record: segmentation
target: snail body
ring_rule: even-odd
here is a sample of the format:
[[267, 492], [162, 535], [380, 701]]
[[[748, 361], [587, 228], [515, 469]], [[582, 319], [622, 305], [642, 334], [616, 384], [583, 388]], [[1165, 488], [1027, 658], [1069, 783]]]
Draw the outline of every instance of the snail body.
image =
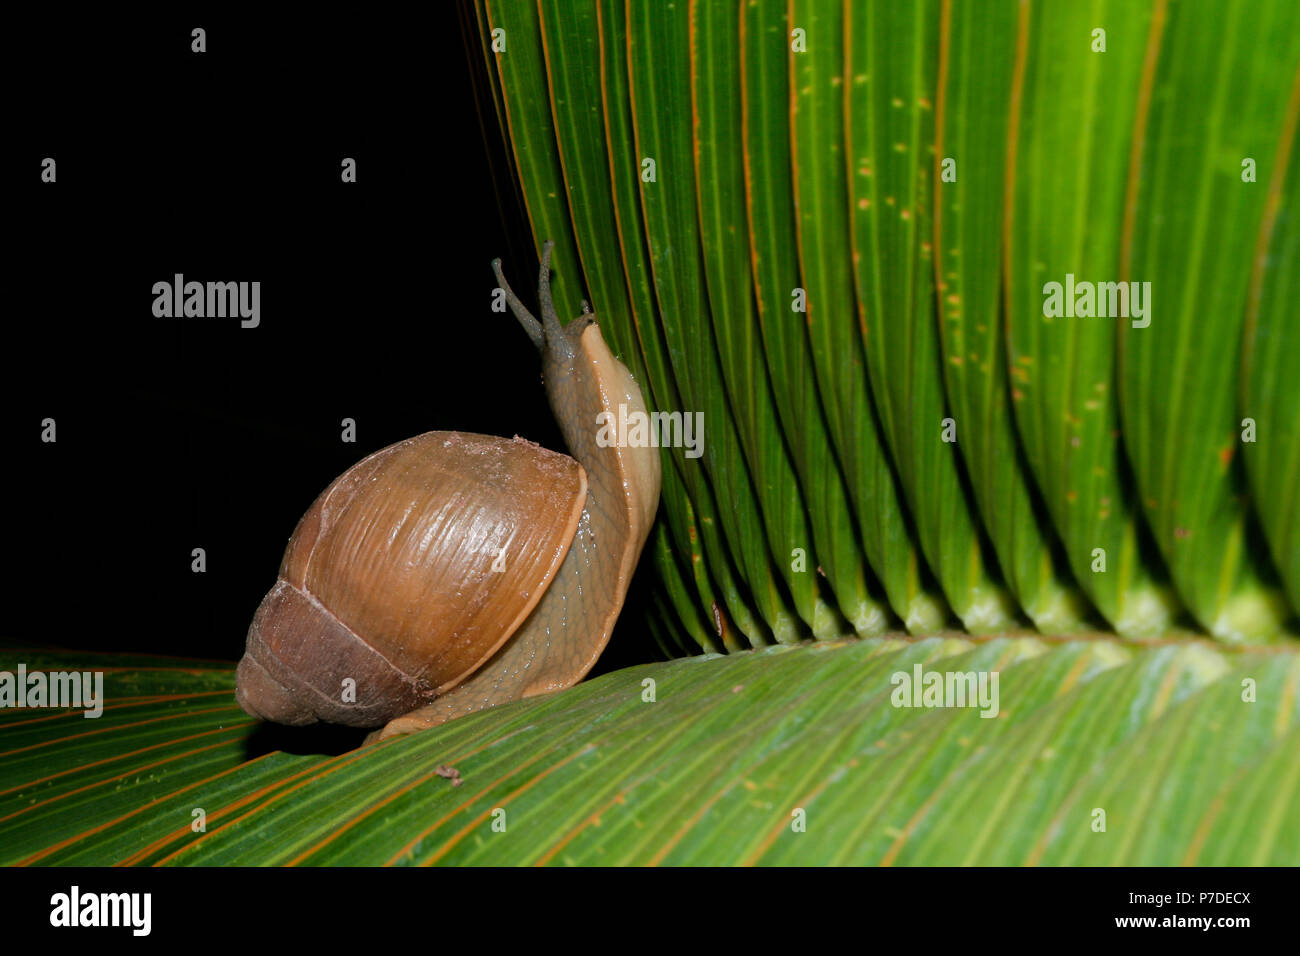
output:
[[237, 674], [237, 700], [248, 714], [294, 726], [320, 721], [383, 729], [381, 736], [420, 729], [496, 704], [569, 687], [587, 673], [607, 643], [657, 507], [661, 476], [657, 449], [596, 441], [598, 416], [623, 406], [644, 412], [644, 398], [627, 369], [612, 355], [589, 311], [561, 326], [550, 298], [548, 241], [541, 266], [541, 322], [520, 303], [493, 262], [510, 307], [540, 352], [548, 399], [572, 458], [523, 440], [450, 432], [429, 432], [378, 451], [350, 468], [317, 498], [291, 536], [275, 584], [255, 612]]

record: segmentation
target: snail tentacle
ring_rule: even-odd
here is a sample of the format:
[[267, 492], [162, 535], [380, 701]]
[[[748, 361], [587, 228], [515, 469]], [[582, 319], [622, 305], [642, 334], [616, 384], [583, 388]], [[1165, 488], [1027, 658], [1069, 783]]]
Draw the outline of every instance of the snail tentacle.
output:
[[491, 264], [500, 288], [504, 291], [508, 304], [536, 348], [540, 351], [544, 346], [544, 336], [542, 326], [513, 291], [504, 276], [501, 267], [501, 259], [493, 259]]

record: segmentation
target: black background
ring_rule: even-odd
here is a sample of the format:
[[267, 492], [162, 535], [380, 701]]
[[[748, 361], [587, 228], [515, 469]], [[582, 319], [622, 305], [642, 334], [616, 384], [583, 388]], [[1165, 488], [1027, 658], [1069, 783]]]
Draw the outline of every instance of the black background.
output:
[[[5, 172], [8, 243], [0, 427], [7, 564], [0, 638], [13, 643], [235, 659], [297, 520], [333, 478], [373, 450], [425, 431], [450, 429], [525, 437], [551, 448], [564, 448], [546, 403], [536, 353], [512, 317], [490, 311], [491, 259], [500, 255], [513, 286], [535, 307], [537, 260], [490, 100], [478, 38], [465, 30], [466, 5], [441, 1], [402, 17], [337, 15], [324, 10], [289, 21], [178, 11], [145, 17], [48, 17], [7, 23], [12, 118]], [[261, 325], [247, 330], [235, 319], [155, 319], [152, 286], [177, 274], [199, 281], [261, 281]], [[635, 660], [650, 643], [625, 622], [615, 643]], [[39, 181], [45, 156], [57, 161], [57, 184]], [[343, 157], [357, 160], [357, 183], [340, 181]], [[191, 550], [206, 548], [207, 573], [191, 572]], [[207, 53], [191, 52], [193, 27], [207, 30]], [[41, 443], [41, 420], [57, 421], [57, 443]], [[356, 443], [341, 441], [343, 418], [356, 419]]]

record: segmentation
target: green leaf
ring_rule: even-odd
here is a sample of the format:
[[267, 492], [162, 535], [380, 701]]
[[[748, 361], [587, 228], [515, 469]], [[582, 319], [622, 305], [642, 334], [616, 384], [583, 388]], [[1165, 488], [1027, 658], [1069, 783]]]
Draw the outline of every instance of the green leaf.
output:
[[[952, 434], [947, 429], [942, 363], [935, 310], [931, 219], [934, 127], [933, 106], [936, 93], [938, 5], [934, 0], [905, 4], [882, 1], [847, 5], [844, 26], [845, 58], [805, 57], [823, 64], [798, 92], [810, 102], [847, 117], [842, 156], [830, 154], [847, 173], [852, 257], [870, 382], [881, 425], [926, 557], [942, 585], [945, 596], [968, 630], [980, 633], [1004, 628], [1015, 618], [1016, 606], [984, 561], [978, 523], [961, 476]], [[956, 439], [961, 440], [963, 428], [957, 421]], [[834, 142], [825, 132], [816, 141]], [[822, 36], [832, 30], [828, 17]]]
[[804, 629], [786, 602], [786, 591], [773, 564], [753, 482], [742, 453], [736, 423], [730, 411], [710, 315], [701, 258], [693, 157], [689, 8], [685, 5], [643, 1], [628, 4], [628, 75], [642, 207], [658, 312], [686, 413], [702, 412], [706, 423], [703, 462], [715, 487], [729, 504], [717, 514], [765, 624], [780, 642], [798, 641]]
[[506, 50], [493, 55], [515, 167], [522, 183], [525, 205], [540, 256], [542, 245], [548, 239], [555, 243], [551, 264], [556, 276], [552, 283], [553, 302], [562, 322], [579, 314], [582, 291], [582, 275], [563, 182], [563, 173], [555, 146], [555, 132], [551, 119], [544, 67], [544, 56], [536, 6], [529, 4], [484, 2], [484, 16], [489, 28], [505, 30]]
[[855, 301], [852, 267], [846, 256], [850, 240], [844, 137], [844, 35], [840, 4], [821, 0], [793, 0], [790, 26], [802, 31], [806, 50], [799, 52], [782, 36], [783, 46], [790, 50], [790, 135], [800, 271], [806, 296], [806, 321], [822, 405], [850, 491], [862, 545], [896, 613], [911, 632], [931, 632], [943, 626], [949, 610], [929, 578], [905, 512], [902, 493], [876, 422], [863, 356], [862, 328], [851, 319]]
[[1010, 402], [1002, 317], [1002, 248], [988, 237], [1003, 235], [1007, 141], [1013, 93], [1019, 18], [1016, 3], [1006, 0], [977, 5], [944, 1], [940, 27], [940, 56], [936, 127], [935, 279], [949, 408], [959, 430], [961, 451], [979, 509], [1004, 574], [1021, 607], [1044, 634], [1079, 630], [1088, 609], [1067, 568], [1057, 565], [1058, 542], [1049, 521], [1034, 505], [1036, 493], [1020, 455]]
[[[1123, 635], [1163, 633], [1180, 608], [1171, 590], [1157, 581], [1158, 565], [1145, 560], [1139, 544], [1144, 534], [1120, 439], [1115, 362], [1116, 319], [1046, 317], [1044, 287], [1047, 282], [1065, 283], [1067, 273], [1087, 281], [1114, 281], [1119, 275], [1121, 231], [1133, 127], [1153, 6], [1151, 0], [1098, 0], [1090, 4], [1038, 4], [1028, 8], [1019, 81], [1018, 133], [1011, 155], [1014, 194], [1007, 242], [1009, 358], [1014, 409], [1025, 453], [1078, 581], [1107, 621]], [[1092, 31], [1105, 23], [1107, 51], [1094, 53]]]
[[1273, 574], [1262, 549], [1249, 547], [1236, 397], [1246, 297], [1266, 196], [1263, 184], [1243, 182], [1243, 159], [1273, 157], [1300, 55], [1300, 7], [1289, 0], [1224, 5], [1206, 0], [1184, 0], [1161, 8], [1153, 29], [1159, 37], [1160, 56], [1142, 82], [1151, 83], [1149, 111], [1138, 113], [1140, 158], [1128, 201], [1133, 204], [1121, 280], [1151, 284], [1146, 319], [1120, 323], [1120, 404], [1125, 438], [1145, 514], [1181, 596], [1202, 626], [1224, 641], [1258, 641], [1276, 637], [1285, 614], [1284, 601], [1268, 580]]
[[[741, 43], [734, 9], [714, 4], [691, 5], [691, 79], [696, 185], [706, 289], [731, 414], [752, 475], [773, 556], [800, 615], [818, 638], [844, 634], [844, 621], [820, 594], [815, 570], [822, 558], [813, 538], [796, 475], [778, 424], [766, 368], [754, 299], [742, 151], [735, 148], [743, 138], [742, 84], [740, 75]], [[884, 630], [884, 609], [876, 608], [877, 631]], [[796, 549], [804, 551], [802, 567], [797, 566]]]
[[742, 144], [754, 296], [778, 426], [790, 450], [810, 522], [816, 559], [834, 593], [838, 607], [860, 636], [879, 633], [888, 623], [889, 608], [855, 535], [856, 518], [818, 396], [816, 372], [802, 314], [793, 310], [791, 293], [800, 286], [797, 230], [795, 226], [788, 109], [787, 40], [789, 33], [786, 5], [780, 0], [762, 0], [744, 5], [741, 15]]
[[[615, 355], [625, 362], [643, 389], [649, 411], [656, 409], [655, 394], [632, 317], [628, 284], [618, 242], [617, 217], [610, 178], [599, 88], [590, 84], [590, 76], [601, 73], [601, 38], [595, 2], [584, 2], [569, 6], [563, 23], [557, 7], [541, 7], [540, 31], [546, 73], [532, 81], [548, 85], [566, 197], [587, 285], [591, 292], [602, 331]], [[713, 603], [713, 585], [702, 573], [695, 581], [694, 595], [684, 586], [687, 579], [679, 567], [669, 565], [675, 554], [664, 547], [653, 548], [660, 573], [679, 616], [699, 645], [713, 650], [713, 637], [698, 625], [699, 608]], [[681, 475], [680, 451], [676, 460], [669, 449], [663, 453], [663, 510], [678, 539], [694, 546], [693, 513]], [[637, 291], [644, 297], [649, 294], [643, 277]], [[659, 407], [673, 405], [672, 399], [664, 396]], [[554, 182], [537, 183], [553, 192]], [[658, 540], [663, 541], [667, 530], [659, 530]], [[709, 565], [695, 560], [701, 571]], [[659, 393], [671, 392], [662, 385]]]
[[[486, 16], [507, 31], [507, 51], [497, 54], [499, 86], [520, 92], [506, 98], [509, 132], [517, 157], [536, 245], [552, 238], [557, 244], [551, 265], [560, 273], [552, 288], [562, 317], [577, 313], [576, 281], [564, 282], [565, 277], [576, 277], [577, 255], [562, 263], [562, 250], [580, 241], [591, 265], [591, 286], [602, 329], [609, 333], [611, 347], [628, 364], [637, 380], [647, 386], [645, 397], [650, 409], [681, 408], [649, 303], [648, 267], [638, 255], [624, 255], [624, 285], [606, 256], [615, 245], [608, 237], [610, 196], [603, 191], [612, 188], [623, 204], [613, 209], [613, 221], [630, 223], [639, 237], [640, 213], [636, 197], [636, 162], [620, 167], [619, 145], [632, 143], [627, 109], [612, 108], [608, 114], [611, 130], [624, 129], [624, 137], [609, 137], [612, 159], [609, 178], [599, 171], [598, 138], [594, 136], [591, 94], [593, 15], [590, 5], [568, 11], [586, 18], [573, 32], [573, 42], [553, 43], [550, 57], [561, 67], [550, 72], [537, 10], [515, 4], [484, 4]], [[735, 580], [726, 547], [716, 529], [714, 497], [697, 467], [684, 468], [681, 451], [664, 457], [662, 501], [675, 539], [692, 550], [691, 575], [701, 607], [711, 610], [724, 646], [738, 650], [741, 646], [713, 594], [716, 579], [732, 619], [752, 643], [764, 643], [765, 626], [759, 622]], [[609, 98], [613, 104], [626, 103], [626, 75], [621, 69], [606, 69], [604, 40], [598, 44], [602, 75], [621, 92]], [[566, 149], [575, 170], [566, 183], [562, 159]], [[712, 647], [712, 639], [693, 629], [704, 648]], [[569, 210], [576, 210], [580, 231], [575, 235]], [[633, 336], [628, 308], [640, 317]], [[537, 90], [550, 94], [545, 103], [538, 99]], [[632, 343], [640, 340], [643, 362]], [[692, 613], [682, 608], [678, 613], [687, 621]], [[621, 169], [631, 174], [630, 190]], [[606, 14], [622, 17], [621, 7]], [[572, 301], [572, 312], [560, 305]]]
[[[646, 397], [658, 410], [683, 410], [654, 300], [650, 265], [643, 238], [643, 217], [639, 189], [640, 164], [636, 151], [626, 65], [626, 9], [622, 0], [600, 0], [595, 9], [600, 41], [601, 106], [609, 164], [609, 182], [630, 304], [626, 329], [615, 334], [639, 342], [651, 394]], [[680, 483], [684, 490], [676, 499], [691, 498], [677, 509], [665, 498], [665, 507], [674, 521], [673, 509], [689, 515], [689, 529], [674, 527], [674, 540], [690, 547], [692, 576], [700, 593], [701, 604], [725, 647], [730, 650], [769, 643], [768, 632], [741, 586], [733, 558], [722, 536], [715, 494], [698, 461], [686, 459], [684, 447], [671, 453], [677, 472], [671, 477], [665, 468], [665, 493], [671, 483]], [[595, 189], [596, 177], [574, 188]], [[704, 650], [714, 650], [712, 641], [700, 645]], [[616, 312], [613, 325], [620, 325]]]
[[1300, 324], [1295, 320], [1296, 305], [1300, 300], [1300, 148], [1296, 143], [1300, 104], [1300, 69], [1296, 72], [1287, 109], [1286, 121], [1276, 155], [1267, 174], [1268, 192], [1249, 301], [1243, 351], [1241, 412], [1243, 429], [1249, 417], [1258, 431], [1253, 442], [1243, 442], [1247, 470], [1264, 531], [1294, 610], [1300, 613], [1300, 507], [1295, 490], [1300, 487], [1300, 375]]
[[[139, 845], [145, 834], [159, 834], [167, 827], [189, 826], [191, 810], [212, 794], [227, 794], [228, 777], [247, 760], [247, 745], [257, 723], [239, 708], [233, 698], [234, 664], [122, 655], [6, 650], [0, 653], [0, 670], [15, 674], [21, 661], [28, 672], [93, 671], [103, 672], [102, 715], [88, 720], [83, 710], [58, 711], [5, 707], [0, 710], [0, 859], [5, 863], [78, 862], [86, 858], [71, 847], [83, 844], [89, 832], [95, 849], [89, 858], [99, 863], [115, 862]], [[161, 794], [177, 794], [175, 814], [165, 818], [152, 804]], [[320, 759], [278, 756], [267, 765], [277, 769]], [[117, 839], [122, 830], [129, 834], [125, 842]]]
[[[695, 658], [630, 668], [555, 694], [508, 704], [420, 733], [330, 757], [273, 752], [244, 761], [253, 725], [233, 704], [230, 668], [197, 669], [188, 676], [226, 689], [163, 701], [178, 685], [174, 669], [121, 671], [111, 678], [105, 715], [91, 723], [75, 713], [3, 712], [7, 751], [0, 758], [0, 858], [7, 864], [323, 865], [502, 864], [1072, 864], [1289, 863], [1300, 853], [1300, 780], [1294, 755], [1300, 736], [1300, 660], [1295, 652], [1227, 651], [1196, 642], [1128, 645], [1106, 639], [1050, 643], [1022, 637], [978, 641], [948, 637], [911, 642], [885, 639], [776, 646], [752, 654]], [[913, 707], [902, 682], [920, 673], [986, 675], [985, 692], [997, 687], [979, 706]], [[85, 657], [43, 657], [46, 668], [82, 668]], [[149, 688], [149, 697], [118, 700], [120, 690]], [[0, 670], [25, 658], [6, 651]]]
[[[703, 460], [666, 453], [664, 513], [678, 550], [654, 548], [671, 601], [699, 645], [733, 648], [835, 631], [834, 606], [861, 635], [885, 626], [883, 598], [912, 633], [934, 631], [953, 606], [969, 631], [995, 631], [1026, 614], [1042, 631], [1073, 631], [1096, 611], [1121, 634], [1150, 635], [1191, 620], [1222, 639], [1269, 638], [1288, 613], [1273, 567], [1293, 562], [1284, 493], [1268, 490], [1272, 556], [1246, 499], [1246, 474], [1226, 424], [1248, 388], [1284, 409], [1292, 397], [1270, 369], [1285, 366], [1285, 333], [1265, 314], [1260, 329], [1284, 351], [1237, 356], [1247, 304], [1277, 309], [1292, 268], [1250, 269], [1269, 243], [1286, 260], [1286, 229], [1263, 236], [1263, 194], [1280, 187], [1285, 95], [1295, 77], [1296, 31], [1270, 31], [1267, 54], [1253, 61], [1236, 6], [1222, 44], [1203, 25], [1219, 17], [1209, 0], [1095, 0], [1074, 4], [835, 3], [831, 0], [755, 0], [740, 6], [583, 0], [532, 9], [487, 2], [524, 52], [508, 70], [493, 60], [536, 240], [570, 231], [610, 338], [660, 410], [704, 411], [710, 437]], [[1155, 333], [1109, 320], [1048, 314], [1048, 282], [1110, 282], [1147, 261], [1168, 306]], [[1251, 451], [1253, 485], [1273, 490], [1292, 478], [1291, 461]], [[1243, 190], [1236, 174], [1243, 152], [1258, 153], [1273, 186]], [[1207, 258], [1207, 216], [1223, 216], [1233, 255]], [[1203, 300], [1214, 304], [1203, 348], [1190, 317]], [[1289, 417], [1252, 398], [1285, 437]], [[1290, 11], [1270, 3], [1263, 21], [1289, 26]], [[960, 162], [952, 183], [938, 176], [945, 159]], [[541, 86], [551, 90], [549, 117], [537, 113]], [[798, 569], [805, 554], [825, 580]], [[1215, 96], [1201, 94], [1206, 62]], [[852, 299], [859, 322], [839, 319]], [[664, 176], [640, 178], [649, 159]]]

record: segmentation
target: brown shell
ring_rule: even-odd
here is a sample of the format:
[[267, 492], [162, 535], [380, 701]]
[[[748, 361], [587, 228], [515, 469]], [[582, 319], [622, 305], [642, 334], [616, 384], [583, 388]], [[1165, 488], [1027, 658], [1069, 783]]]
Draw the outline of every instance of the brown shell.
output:
[[[587, 499], [587, 476], [578, 461], [523, 440], [450, 432], [430, 432], [385, 448], [353, 466], [324, 491], [301, 520], [288, 545], [277, 582], [255, 614], [238, 677], [238, 701], [252, 715], [296, 725], [321, 720], [374, 727], [453, 688], [503, 645], [533, 610], [564, 561]], [[343, 701], [343, 681], [350, 676], [356, 683], [356, 702]]]

